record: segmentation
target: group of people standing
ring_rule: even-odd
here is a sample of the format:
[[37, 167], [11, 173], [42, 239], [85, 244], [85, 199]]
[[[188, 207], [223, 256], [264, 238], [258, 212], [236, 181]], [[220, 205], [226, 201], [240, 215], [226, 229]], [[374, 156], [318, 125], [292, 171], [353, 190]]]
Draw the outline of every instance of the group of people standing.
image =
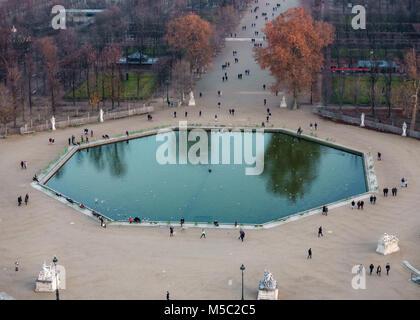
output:
[[[28, 204], [29, 200], [29, 196], [28, 192], [25, 196], [24, 201], [26, 206]], [[18, 195], [18, 206], [21, 206], [23, 201], [22, 198], [21, 194], [19, 197]]]
[[[376, 269], [376, 274], [379, 276], [381, 276], [381, 267], [379, 264]], [[370, 273], [368, 274], [372, 275], [373, 271], [375, 268], [376, 267], [372, 264], [370, 264], [369, 269], [370, 269]], [[386, 267], [387, 276], [389, 276], [390, 269], [390, 265], [391, 264], [387, 263], [385, 269]], [[363, 265], [360, 265], [360, 269], [362, 272], [363, 268]]]

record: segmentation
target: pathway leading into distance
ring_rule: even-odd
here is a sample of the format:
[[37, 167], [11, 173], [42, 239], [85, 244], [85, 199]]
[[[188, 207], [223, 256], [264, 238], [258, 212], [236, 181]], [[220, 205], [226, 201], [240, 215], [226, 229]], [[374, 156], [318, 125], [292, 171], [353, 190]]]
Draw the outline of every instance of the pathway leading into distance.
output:
[[[265, 27], [266, 22], [270, 21], [289, 9], [299, 5], [299, 0], [259, 0], [258, 3], [253, 3], [244, 15], [232, 36], [225, 39], [225, 46], [219, 54], [215, 57], [212, 68], [197, 82], [194, 92], [196, 99], [197, 106], [204, 112], [214, 112], [214, 114], [228, 113], [228, 109], [235, 108], [235, 115], [240, 116], [241, 109], [248, 108], [261, 109], [263, 115], [267, 107], [271, 108], [278, 107], [285, 92], [279, 92], [278, 97], [270, 92], [269, 88], [275, 81], [268, 70], [261, 70], [254, 58], [254, 44], [252, 38], [257, 43], [267, 44], [264, 40], [264, 34], [261, 30]], [[222, 65], [229, 61], [231, 66], [222, 71]], [[237, 51], [238, 64], [234, 62], [235, 57], [233, 55], [233, 50]], [[222, 78], [225, 74], [225, 71], [229, 79], [223, 83]], [[245, 75], [245, 69], [250, 69], [250, 75]], [[218, 109], [217, 103], [221, 102], [221, 110]], [[222, 96], [218, 97], [217, 93], [220, 89]], [[242, 74], [242, 80], [238, 79], [238, 74]], [[264, 106], [264, 99], [267, 99], [267, 106]], [[266, 13], [267, 21], [261, 13]], [[199, 98], [199, 92], [202, 92], [203, 97]], [[266, 84], [266, 90], [263, 90], [263, 84]], [[276, 7], [278, 2], [281, 7]], [[254, 22], [256, 27], [251, 27]], [[241, 29], [246, 25], [246, 30]], [[259, 31], [257, 36], [254, 31]], [[259, 7], [255, 13], [254, 10], [257, 7]]]

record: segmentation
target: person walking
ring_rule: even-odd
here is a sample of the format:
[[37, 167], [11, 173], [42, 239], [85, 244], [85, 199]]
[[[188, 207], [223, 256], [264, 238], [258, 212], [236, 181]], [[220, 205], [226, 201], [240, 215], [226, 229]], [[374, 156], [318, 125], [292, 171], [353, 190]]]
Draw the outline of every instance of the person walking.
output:
[[245, 235], [245, 233], [242, 228], [241, 228], [239, 232], [240, 232], [240, 235], [238, 239], [239, 239], [243, 242]]
[[166, 300], [170, 300], [169, 295], [170, 297], [169, 291], [167, 291], [166, 296]]
[[315, 130], [317, 130], [318, 124], [315, 122], [314, 126]]
[[363, 275], [364, 267], [361, 263], [359, 266], [359, 271], [357, 272], [361, 275]]
[[370, 274], [371, 276], [374, 269], [374, 265], [372, 263], [369, 267], [370, 271]]
[[22, 202], [22, 196], [19, 196], [18, 199], [18, 206], [21, 206]]
[[381, 267], [382, 266], [378, 265], [376, 272], [379, 277], [381, 274]]
[[318, 239], [321, 235], [323, 238], [322, 226], [320, 226], [318, 230]]
[[381, 161], [381, 154], [379, 151], [377, 154], [377, 160], [380, 161]]
[[204, 237], [205, 239], [206, 237], [205, 229], [203, 227], [201, 231], [201, 235], [200, 239]]
[[360, 204], [361, 206], [361, 210], [363, 210], [364, 205], [364, 201], [362, 200]]
[[308, 255], [307, 259], [312, 259], [312, 251], [310, 247], [308, 251]]
[[376, 204], [376, 198], [377, 200], [376, 196], [373, 196], [373, 204]]
[[352, 211], [355, 207], [355, 203], [354, 199], [351, 203], [351, 205]]
[[27, 205], [29, 200], [29, 197], [28, 192], [25, 196], [24, 202], [25, 200], [25, 205]]
[[174, 232], [174, 230], [172, 226], [170, 228], [170, 237], [172, 237]]
[[182, 229], [184, 223], [184, 219], [182, 216], [181, 218], [180, 222], [181, 226]]
[[387, 276], [389, 276], [390, 266], [390, 265], [388, 262], [386, 265]]
[[176, 111], [174, 111], [173, 116], [175, 119], [176, 117]]
[[18, 272], [19, 270], [19, 264], [18, 260], [16, 260], [15, 265], [15, 272]]

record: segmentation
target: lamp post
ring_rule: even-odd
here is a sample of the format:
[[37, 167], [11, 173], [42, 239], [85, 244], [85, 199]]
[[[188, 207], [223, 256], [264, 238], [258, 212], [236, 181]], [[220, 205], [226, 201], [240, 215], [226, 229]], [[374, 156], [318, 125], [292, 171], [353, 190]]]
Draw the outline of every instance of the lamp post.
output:
[[58, 260], [54, 255], [53, 262], [55, 267], [55, 271], [56, 285], [56, 300], [60, 300], [59, 297], [58, 281], [56, 266], [56, 264], [58, 261]]
[[244, 300], [244, 274], [245, 266], [242, 264], [240, 268], [240, 269], [242, 272], [242, 299], [240, 300]]
[[167, 92], [167, 103], [169, 107], [169, 81], [167, 78], [165, 81]]

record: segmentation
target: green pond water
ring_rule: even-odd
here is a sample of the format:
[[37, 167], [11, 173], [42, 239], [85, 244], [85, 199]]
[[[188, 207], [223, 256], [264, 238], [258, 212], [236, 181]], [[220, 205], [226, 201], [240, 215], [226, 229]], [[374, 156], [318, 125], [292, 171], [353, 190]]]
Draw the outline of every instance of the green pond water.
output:
[[[79, 151], [47, 182], [47, 186], [64, 195], [114, 220], [126, 220], [130, 217], [138, 217], [142, 220], [157, 221], [179, 221], [182, 216], [188, 222], [210, 222], [217, 221], [221, 223], [260, 224], [366, 192], [363, 164], [363, 160], [361, 156], [293, 137], [280, 133], [264, 133], [264, 172], [260, 175], [245, 175], [245, 168], [251, 166], [244, 164], [172, 164], [162, 165], [156, 161], [156, 150], [164, 143], [156, 141], [156, 135], [133, 140], [101, 146]], [[178, 149], [179, 132], [172, 144]], [[234, 139], [231, 139], [231, 161], [233, 163], [233, 151]], [[190, 141], [188, 148], [195, 143]], [[210, 133], [207, 138], [211, 144]], [[253, 143], [255, 149], [255, 133]]]

